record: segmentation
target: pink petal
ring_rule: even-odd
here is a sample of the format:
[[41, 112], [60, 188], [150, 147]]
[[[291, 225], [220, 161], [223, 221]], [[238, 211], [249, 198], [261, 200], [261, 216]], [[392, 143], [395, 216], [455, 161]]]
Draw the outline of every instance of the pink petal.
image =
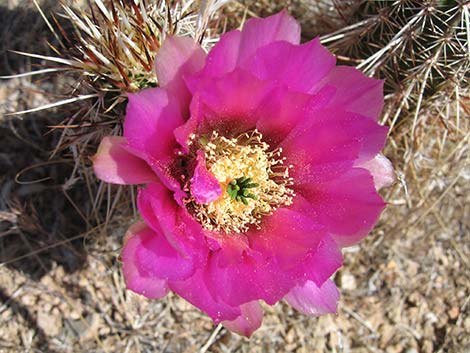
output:
[[174, 134], [177, 141], [182, 148], [184, 153], [189, 153], [189, 147], [190, 137], [194, 132], [198, 130], [198, 127], [203, 125], [204, 119], [206, 112], [206, 108], [201, 101], [200, 94], [196, 93], [192, 98], [190, 106], [190, 117], [185, 123], [174, 130]]
[[184, 78], [201, 70], [204, 66], [206, 55], [200, 46], [191, 37], [178, 37], [168, 36], [163, 43], [162, 47], [158, 50], [155, 61], [156, 70], [159, 86], [166, 89], [172, 95], [177, 98], [180, 104], [180, 108], [183, 113], [187, 113], [189, 107], [190, 95], [185, 83]]
[[259, 118], [259, 111], [265, 99], [273, 92], [275, 85], [273, 82], [263, 81], [259, 80], [249, 73], [238, 69], [220, 78], [208, 81], [196, 94], [193, 98], [191, 106], [191, 117], [185, 124], [177, 129], [175, 133], [180, 143], [185, 144], [190, 131], [197, 131], [200, 133], [210, 133], [215, 130], [223, 134], [228, 133], [226, 136], [232, 136], [255, 128], [256, 122]]
[[233, 306], [256, 300], [263, 300], [269, 304], [272, 305], [282, 298], [294, 284], [295, 279], [289, 276], [287, 271], [282, 271], [275, 262], [275, 259], [264, 258], [261, 254], [253, 252], [248, 252], [241, 257], [237, 263], [224, 266], [227, 262], [220, 259], [225, 257], [223, 247], [217, 252], [213, 252], [209, 259], [206, 277], [208, 280], [207, 284], [210, 291], [215, 294], [217, 299]]
[[258, 329], [261, 326], [263, 317], [263, 310], [260, 305], [258, 301], [253, 301], [240, 306], [241, 310], [241, 315], [234, 320], [230, 321], [223, 321], [222, 323], [226, 328], [243, 336], [250, 337], [254, 331]]
[[230, 321], [234, 320], [241, 315], [241, 310], [239, 306], [231, 306], [219, 299], [215, 297], [214, 293], [207, 287], [206, 283], [207, 279], [204, 270], [199, 270], [191, 277], [181, 281], [169, 281], [169, 285], [171, 289], [180, 296], [210, 316], [216, 324], [226, 320]]
[[305, 120], [306, 116], [312, 115], [311, 111], [318, 111], [324, 108], [328, 103], [331, 97], [336, 91], [332, 88], [327, 86], [321, 91], [314, 95], [297, 92], [291, 92], [287, 90], [287, 87], [283, 86], [277, 88], [270, 94], [266, 97], [258, 109], [258, 119], [256, 125], [257, 129], [262, 133], [265, 140], [272, 147], [276, 146], [280, 142], [291, 132], [296, 125]]
[[304, 197], [311, 204], [310, 215], [320, 223], [325, 225], [332, 234], [334, 234], [334, 239], [342, 246], [347, 246], [355, 244], [366, 235], [372, 229], [385, 205], [381, 197], [376, 192], [371, 174], [366, 169], [354, 168], [339, 177], [324, 183], [312, 184], [305, 184], [296, 188], [296, 192]]
[[251, 232], [247, 235], [252, 249], [261, 252], [265, 256], [271, 256], [275, 257], [280, 267], [286, 270], [296, 266], [303, 261], [308, 254], [315, 251], [326, 233], [324, 227], [306, 215], [300, 210], [280, 208], [273, 215], [265, 217], [260, 229]]
[[124, 134], [130, 147], [147, 155], [154, 159], [162, 161], [163, 160], [172, 159], [176, 145], [176, 141], [173, 135], [173, 130], [184, 122], [181, 116], [177, 103], [165, 90], [158, 88], [150, 88], [128, 95], [129, 101], [127, 107], [127, 112], [124, 124]]
[[124, 137], [112, 136], [107, 136], [102, 139], [97, 152], [92, 158], [94, 172], [98, 178], [110, 183], [121, 184], [144, 184], [158, 179], [152, 171], [149, 165], [143, 160], [127, 151], [124, 147], [126, 140]]
[[321, 183], [335, 178], [351, 169], [356, 159], [367, 160], [376, 155], [383, 147], [388, 129], [379, 125], [374, 120], [356, 114], [334, 109], [325, 109], [311, 112], [306, 121], [298, 125], [281, 144], [283, 154], [287, 159], [289, 164], [293, 165], [291, 175], [297, 185], [307, 183]]
[[208, 249], [205, 242], [204, 233], [202, 227], [175, 198], [176, 195], [161, 184], [157, 182], [148, 185], [139, 191], [137, 203], [140, 212], [146, 223], [156, 231], [161, 230], [166, 239], [179, 254], [182, 258], [189, 259], [198, 267], [204, 266], [207, 258]]
[[260, 48], [276, 41], [286, 41], [297, 45], [300, 41], [300, 25], [285, 10], [279, 13], [269, 17], [261, 19], [251, 19], [247, 21], [242, 31], [235, 30], [228, 32], [221, 36], [220, 40], [208, 54], [205, 67], [194, 79], [188, 82], [193, 92], [198, 86], [198, 81], [219, 77], [234, 70], [238, 66], [242, 64], [253, 55]]
[[188, 85], [191, 91], [196, 91], [201, 80], [203, 81], [208, 78], [212, 79], [213, 78], [220, 77], [234, 70], [238, 61], [239, 49], [242, 33], [238, 30], [233, 30], [222, 35], [217, 43], [210, 51], [207, 56], [206, 63], [202, 71], [192, 77], [188, 77], [187, 80]]
[[337, 66], [325, 77], [315, 90], [315, 92], [319, 90], [325, 85], [330, 85], [337, 89], [336, 94], [330, 104], [331, 107], [337, 107], [344, 110], [360, 114], [376, 120], [378, 120], [384, 104], [383, 87], [383, 80], [378, 80], [367, 77], [360, 71], [353, 67], [341, 66]]
[[374, 158], [367, 162], [355, 166], [361, 168], [367, 169], [372, 174], [374, 181], [376, 189], [379, 190], [382, 188], [391, 186], [395, 181], [395, 176], [394, 172], [393, 167], [389, 159], [388, 159], [382, 154], [377, 154]]
[[[242, 259], [246, 251], [250, 251], [250, 245], [247, 236], [244, 234], [239, 234], [233, 233], [229, 234], [222, 232], [206, 231], [205, 234], [208, 240], [214, 241], [217, 244], [211, 243], [211, 251], [217, 251], [218, 259], [218, 265], [225, 267], [231, 265], [238, 264]], [[223, 248], [223, 251], [219, 251], [219, 250]]]
[[299, 278], [302, 273], [305, 280], [311, 280], [316, 283], [317, 286], [321, 286], [327, 279], [331, 277], [335, 271], [342, 266], [343, 262], [342, 254], [336, 241], [331, 236], [325, 236], [320, 243], [316, 251], [309, 256], [303, 264], [297, 269]]
[[326, 236], [318, 243], [316, 248], [312, 250], [301, 258], [296, 260], [296, 264], [288, 267], [280, 264], [277, 255], [267, 254], [247, 249], [237, 262], [228, 264], [220, 260], [224, 255], [224, 248], [212, 253], [207, 266], [207, 284], [211, 291], [217, 299], [234, 306], [256, 300], [263, 300], [270, 305], [274, 304], [285, 296], [291, 288], [303, 281], [309, 279], [321, 284], [333, 274], [342, 264], [342, 256], [335, 241]]
[[195, 199], [197, 203], [201, 204], [205, 204], [209, 203], [218, 199], [222, 192], [221, 186], [216, 178], [206, 169], [204, 153], [201, 151], [197, 151], [197, 164], [195, 168], [194, 173], [190, 181], [191, 185], [190, 188], [191, 194]]
[[265, 80], [267, 79], [276, 81], [279, 85], [285, 85], [289, 90], [307, 93], [311, 93], [318, 84], [335, 66], [335, 57], [325, 48], [320, 43], [319, 39], [317, 38], [301, 45], [295, 45], [288, 42], [280, 41], [271, 43], [259, 49], [256, 53], [243, 67], [259, 78]]
[[217, 128], [221, 131], [230, 131], [230, 133], [235, 134], [242, 131], [246, 131], [254, 128], [259, 117], [257, 111], [266, 97], [271, 94], [274, 88], [274, 84], [266, 81], [261, 81], [250, 74], [241, 70], [237, 70], [219, 79], [211, 81], [210, 86], [199, 92], [201, 101], [207, 107], [205, 119], [205, 124], [212, 128]]
[[311, 316], [319, 316], [325, 314], [337, 312], [337, 305], [339, 297], [339, 292], [333, 281], [328, 280], [319, 287], [312, 281], [307, 281], [302, 285], [294, 287], [284, 298], [289, 304], [302, 313]]
[[240, 44], [238, 63], [242, 64], [254, 54], [258, 49], [276, 41], [286, 41], [297, 45], [300, 41], [300, 26], [297, 21], [284, 10], [274, 15], [262, 19], [255, 18], [248, 20], [242, 31], [242, 36]]
[[138, 252], [142, 245], [142, 240], [157, 236], [143, 223], [137, 223], [130, 227], [126, 235], [127, 239], [123, 248], [121, 257], [123, 264], [123, 270], [124, 278], [126, 282], [127, 288], [150, 299], [155, 299], [163, 297], [168, 293], [167, 279], [158, 278], [149, 274], [148, 271], [143, 271], [140, 267], [140, 259], [138, 259]]
[[191, 258], [181, 256], [168, 242], [161, 229], [155, 231], [145, 225], [136, 230], [132, 229], [132, 235], [127, 241], [122, 254], [123, 260], [126, 266], [130, 266], [137, 270], [138, 278], [165, 280], [180, 280], [191, 276], [195, 270], [195, 265]]

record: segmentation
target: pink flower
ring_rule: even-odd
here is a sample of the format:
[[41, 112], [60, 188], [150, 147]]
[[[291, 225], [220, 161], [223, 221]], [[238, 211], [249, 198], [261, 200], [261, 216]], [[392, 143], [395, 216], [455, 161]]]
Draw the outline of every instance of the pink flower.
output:
[[339, 293], [330, 277], [342, 264], [341, 247], [355, 244], [371, 230], [385, 205], [375, 189], [394, 182], [391, 163], [381, 154], [388, 130], [376, 122], [383, 105], [382, 82], [366, 77], [353, 67], [335, 66], [335, 58], [315, 39], [301, 45], [299, 24], [284, 11], [268, 18], [249, 20], [243, 30], [225, 33], [208, 55], [189, 38], [168, 37], [157, 55], [156, 66], [160, 87], [130, 94], [124, 128], [124, 137], [105, 137], [94, 159], [94, 169], [98, 177], [108, 182], [122, 184], [147, 184], [138, 193], [138, 207], [143, 220], [129, 229], [122, 254], [123, 270], [128, 288], [149, 298], [161, 298], [171, 290], [232, 330], [248, 336], [261, 325], [262, 318], [261, 300], [271, 305], [283, 299], [308, 316], [336, 312]]

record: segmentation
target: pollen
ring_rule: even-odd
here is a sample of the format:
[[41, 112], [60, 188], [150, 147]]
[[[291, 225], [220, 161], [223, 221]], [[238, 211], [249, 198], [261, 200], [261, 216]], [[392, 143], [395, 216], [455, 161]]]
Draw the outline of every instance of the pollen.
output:
[[206, 204], [198, 204], [191, 202], [195, 217], [208, 230], [228, 232], [245, 232], [252, 226], [259, 227], [263, 217], [272, 214], [277, 208], [292, 204], [292, 200], [295, 195], [291, 187], [293, 182], [289, 175], [290, 166], [285, 164], [285, 157], [282, 157], [282, 149], [271, 150], [269, 145], [264, 141], [261, 133], [256, 130], [239, 135], [235, 138], [227, 138], [214, 131], [210, 137], [200, 138], [198, 142], [193, 137], [193, 143], [197, 143], [204, 152], [208, 171], [217, 179], [224, 191], [217, 200]]

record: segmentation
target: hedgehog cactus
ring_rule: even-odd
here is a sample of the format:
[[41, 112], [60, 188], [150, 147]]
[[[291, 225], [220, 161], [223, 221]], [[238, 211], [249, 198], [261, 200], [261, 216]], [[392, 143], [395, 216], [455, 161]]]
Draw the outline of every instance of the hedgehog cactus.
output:
[[[358, 9], [356, 13], [357, 22], [323, 38], [323, 42], [336, 52], [355, 60], [361, 60], [358, 68], [372, 76], [380, 76], [386, 80], [386, 88], [392, 95], [388, 114], [392, 119], [392, 127], [396, 122], [398, 117], [403, 110], [408, 112], [420, 110], [426, 100], [447, 87], [449, 83], [455, 87], [463, 87], [468, 79], [469, 58], [470, 20], [470, 1], [403, 1], [365, 1]], [[417, 127], [413, 124], [413, 131]]]
[[[95, 6], [90, 6], [89, 11], [74, 9], [64, 5], [63, 8], [66, 16], [75, 29], [72, 39], [65, 35], [65, 45], [59, 50], [64, 57], [70, 58], [73, 67], [89, 79], [95, 89], [102, 90], [116, 89], [129, 92], [133, 92], [148, 87], [153, 87], [157, 85], [157, 78], [153, 69], [155, 55], [163, 39], [166, 34], [180, 33], [185, 30], [184, 25], [185, 15], [181, 13], [179, 8], [169, 8], [164, 1], [148, 4], [141, 1], [110, 1], [108, 6], [101, 0], [94, 0]], [[177, 27], [175, 19], [182, 21]]]
[[[411, 196], [406, 196], [408, 206], [422, 205], [426, 198], [439, 183], [436, 179], [436, 170], [449, 171], [451, 162], [455, 171], [465, 164], [465, 158], [453, 159], [455, 149], [468, 138], [468, 120], [464, 119], [468, 111], [470, 64], [470, 0], [447, 1], [441, 0], [415, 1], [411, 0], [383, 1], [361, 1], [347, 26], [322, 38], [322, 42], [337, 54], [339, 59], [344, 58], [350, 62], [356, 63], [358, 68], [368, 75], [385, 79], [386, 105], [381, 122], [391, 126], [390, 154], [395, 155], [396, 163], [408, 185]], [[442, 158], [438, 165], [425, 162], [437, 158]], [[435, 170], [434, 174], [428, 175], [428, 170]]]

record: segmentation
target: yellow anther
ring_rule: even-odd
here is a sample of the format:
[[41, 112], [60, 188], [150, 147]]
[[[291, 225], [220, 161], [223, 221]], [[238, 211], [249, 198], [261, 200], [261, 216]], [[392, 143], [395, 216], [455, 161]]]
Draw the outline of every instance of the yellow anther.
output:
[[279, 207], [292, 204], [293, 192], [290, 188], [292, 184], [289, 174], [289, 166], [282, 165], [285, 158], [281, 158], [281, 149], [270, 151], [270, 146], [262, 140], [262, 134], [255, 130], [233, 138], [227, 138], [219, 135], [215, 132], [207, 138], [208, 142], [198, 147], [205, 152], [206, 166], [219, 182], [223, 190], [227, 190], [232, 181], [243, 178], [249, 178], [256, 187], [253, 191], [253, 196], [243, 202], [234, 197], [232, 192], [223, 192], [218, 199], [208, 204], [198, 204], [190, 200], [189, 204], [195, 216], [206, 229], [226, 232], [226, 233], [247, 231], [251, 225], [258, 226], [263, 217], [270, 214]]

